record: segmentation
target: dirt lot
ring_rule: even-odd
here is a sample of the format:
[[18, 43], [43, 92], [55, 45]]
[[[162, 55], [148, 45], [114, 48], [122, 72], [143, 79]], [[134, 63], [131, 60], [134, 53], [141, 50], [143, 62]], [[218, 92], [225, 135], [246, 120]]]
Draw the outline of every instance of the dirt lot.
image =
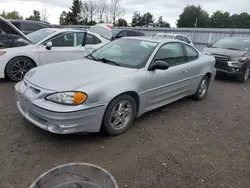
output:
[[13, 88], [14, 84], [3, 80], [0, 81], [0, 188], [23, 188], [28, 186], [38, 175], [51, 168], [61, 164], [72, 162], [89, 162], [102, 166], [111, 172], [118, 181], [119, 187], [152, 188], [182, 187], [201, 188], [215, 188], [220, 187], [244, 188], [250, 186], [250, 82], [243, 84], [218, 78], [215, 82], [206, 99], [199, 102], [194, 101], [188, 98], [148, 113], [137, 119], [133, 128], [123, 135], [116, 137], [108, 137], [100, 133], [82, 136], [76, 135], [68, 135], [64, 136], [51, 134], [37, 128], [22, 118], [15, 107]]

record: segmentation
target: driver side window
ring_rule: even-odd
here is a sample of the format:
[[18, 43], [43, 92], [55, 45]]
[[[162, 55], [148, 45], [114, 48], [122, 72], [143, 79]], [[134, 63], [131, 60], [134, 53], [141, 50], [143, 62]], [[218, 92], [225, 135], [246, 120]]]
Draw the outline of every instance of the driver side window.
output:
[[51, 40], [52, 43], [54, 47], [74, 47], [75, 45], [75, 37], [74, 33], [67, 33], [62, 35], [61, 35]]
[[175, 66], [181, 64], [185, 62], [185, 58], [182, 47], [180, 43], [166, 43], [168, 44], [164, 44], [158, 51], [154, 59], [157, 60], [162, 60], [169, 64], [170, 68], [172, 66]]

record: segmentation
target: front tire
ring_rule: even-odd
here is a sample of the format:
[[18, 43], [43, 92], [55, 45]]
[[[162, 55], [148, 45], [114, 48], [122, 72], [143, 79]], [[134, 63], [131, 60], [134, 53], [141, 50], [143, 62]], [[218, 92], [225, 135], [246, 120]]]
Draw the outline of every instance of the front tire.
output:
[[110, 135], [113, 136], [119, 135], [125, 132], [129, 129], [133, 122], [136, 116], [137, 108], [135, 99], [129, 95], [120, 95], [111, 101], [106, 110], [104, 114], [103, 121], [103, 127], [106, 132]]
[[208, 91], [209, 85], [209, 81], [210, 81], [209, 77], [205, 75], [206, 76], [203, 76], [200, 82], [196, 92], [194, 96], [194, 99], [199, 100], [203, 100], [206, 96]]
[[34, 62], [30, 59], [26, 57], [18, 57], [11, 59], [8, 63], [5, 70], [6, 77], [12, 81], [16, 81], [17, 82], [22, 80], [27, 72], [31, 69], [35, 67], [36, 66]]
[[249, 67], [247, 67], [244, 71], [238, 78], [239, 82], [244, 83], [246, 82], [249, 77], [250, 71]]

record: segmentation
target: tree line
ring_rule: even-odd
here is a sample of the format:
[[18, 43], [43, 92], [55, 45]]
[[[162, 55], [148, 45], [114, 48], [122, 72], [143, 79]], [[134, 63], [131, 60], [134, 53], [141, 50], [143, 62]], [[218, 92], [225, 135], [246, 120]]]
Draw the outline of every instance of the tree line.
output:
[[218, 11], [214, 12], [211, 16], [204, 10], [203, 10], [201, 6], [197, 6], [191, 5], [193, 6], [186, 6], [183, 11], [176, 23], [177, 27], [195, 27], [196, 23], [196, 27], [203, 28], [250, 28], [250, 14], [249, 14], [245, 12], [238, 14], [234, 14], [232, 15], [228, 12]]
[[[112, 23], [116, 26], [129, 26], [126, 20], [122, 18], [125, 14], [125, 10], [122, 6], [122, 0], [73, 0], [72, 6], [70, 7], [68, 12], [64, 11], [60, 14], [59, 23], [62, 25], [94, 25], [97, 23]], [[250, 14], [245, 12], [238, 14], [230, 14], [229, 12], [217, 11], [210, 15], [204, 10], [199, 6], [190, 5], [185, 7], [183, 11], [179, 16], [179, 18], [176, 23], [177, 27], [184, 27], [191, 28], [195, 27], [200, 28], [250, 28]], [[133, 15], [131, 25], [134, 27], [170, 27], [170, 24], [166, 21], [161, 16], [157, 19], [149, 12], [142, 14], [138, 11], [135, 11]], [[47, 11], [42, 9], [41, 14], [38, 10], [34, 10], [32, 15], [26, 18], [26, 20], [43, 21], [47, 22]], [[19, 13], [20, 12], [13, 10], [15, 11], [7, 12], [3, 11], [0, 15], [1, 16], [7, 19], [24, 19]]]
[[154, 27], [170, 27], [170, 24], [166, 21], [164, 21], [162, 16], [160, 16], [156, 22], [154, 18], [153, 19], [153, 15], [150, 12], [144, 13], [142, 16], [139, 11], [135, 11], [133, 17], [132, 16], [132, 21], [131, 25], [134, 27], [151, 27], [149, 26]]
[[115, 25], [123, 26], [127, 26], [128, 25], [126, 20], [121, 18], [119, 18], [125, 14], [125, 10], [122, 6], [122, 0], [89, 0], [73, 0], [72, 6], [70, 7], [68, 12], [64, 11], [61, 14], [59, 20], [60, 25], [93, 25], [97, 23], [112, 23]]
[[[25, 19], [27, 20], [40, 21], [47, 22], [47, 15], [43, 13], [41, 15], [40, 11], [36, 10], [34, 10], [33, 13], [34, 14], [26, 18]], [[7, 12], [3, 11], [0, 15], [1, 16], [6, 19], [18, 19], [23, 20], [23, 18], [24, 20], [23, 16], [20, 15], [18, 11], [14, 10], [15, 11]]]

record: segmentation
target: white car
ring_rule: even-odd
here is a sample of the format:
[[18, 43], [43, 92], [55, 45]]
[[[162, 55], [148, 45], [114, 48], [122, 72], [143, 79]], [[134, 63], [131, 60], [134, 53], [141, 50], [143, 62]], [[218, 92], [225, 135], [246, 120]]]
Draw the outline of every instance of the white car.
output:
[[182, 41], [187, 43], [193, 46], [194, 46], [192, 41], [188, 36], [180, 34], [176, 34], [164, 33], [158, 33], [153, 37], [160, 37], [170, 39], [174, 39]]
[[[42, 29], [27, 35], [26, 36], [27, 40], [28, 40], [32, 43], [26, 46], [0, 49], [0, 78], [4, 78], [6, 77], [13, 81], [18, 81], [22, 80], [24, 76], [31, 68], [42, 65], [50, 63], [66, 61], [70, 60], [83, 59], [87, 54], [109, 42], [112, 35], [111, 28], [109, 27], [104, 28], [104, 24], [93, 26], [88, 30], [67, 29], [51, 28]], [[99, 34], [97, 34], [99, 30]]]

